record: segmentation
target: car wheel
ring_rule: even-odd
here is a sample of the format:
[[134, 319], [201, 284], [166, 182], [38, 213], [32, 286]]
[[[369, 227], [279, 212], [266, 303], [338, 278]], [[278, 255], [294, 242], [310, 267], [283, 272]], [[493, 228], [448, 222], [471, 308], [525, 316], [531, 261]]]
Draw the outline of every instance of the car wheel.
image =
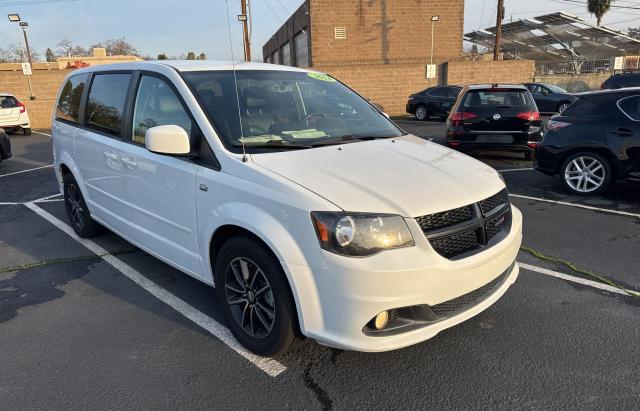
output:
[[584, 196], [600, 194], [608, 188], [612, 180], [612, 173], [611, 168], [607, 160], [598, 154], [590, 152], [581, 152], [570, 155], [564, 162], [561, 169], [561, 176], [564, 185], [571, 193]]
[[416, 108], [415, 117], [416, 119], [422, 121], [426, 120], [428, 116], [428, 112], [426, 106], [422, 105], [420, 105]]
[[563, 113], [570, 104], [569, 102], [563, 102], [559, 104], [556, 111], [561, 114], [562, 113]]
[[32, 134], [32, 132], [31, 128], [23, 128], [22, 130], [24, 135], [27, 136]]
[[263, 356], [274, 356], [286, 352], [293, 342], [296, 334], [296, 317], [293, 299], [284, 273], [280, 264], [265, 247], [249, 237], [234, 237], [224, 243], [217, 256], [215, 266], [215, 282], [216, 294], [229, 328], [237, 340], [250, 351]]
[[93, 237], [99, 234], [103, 231], [103, 227], [91, 218], [89, 210], [83, 197], [75, 178], [70, 174], [66, 174], [63, 179], [64, 200], [69, 220], [72, 227], [78, 236], [85, 238]]

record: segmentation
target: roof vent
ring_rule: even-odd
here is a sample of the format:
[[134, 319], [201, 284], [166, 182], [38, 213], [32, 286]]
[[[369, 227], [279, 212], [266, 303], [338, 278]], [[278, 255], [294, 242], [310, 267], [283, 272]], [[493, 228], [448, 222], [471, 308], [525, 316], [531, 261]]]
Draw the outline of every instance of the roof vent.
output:
[[335, 39], [346, 39], [347, 36], [346, 27], [335, 27]]

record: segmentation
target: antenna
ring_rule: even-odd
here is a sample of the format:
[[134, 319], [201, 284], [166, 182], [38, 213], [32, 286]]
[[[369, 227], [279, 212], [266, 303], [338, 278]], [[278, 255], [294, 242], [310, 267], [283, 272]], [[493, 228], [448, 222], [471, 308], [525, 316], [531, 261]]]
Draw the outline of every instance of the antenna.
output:
[[244, 136], [242, 122], [241, 117], [240, 100], [238, 88], [237, 78], [236, 71], [234, 54], [233, 49], [231, 29], [229, 18], [229, 11], [228, 0], [225, 0], [226, 7], [227, 21], [228, 30], [229, 36], [229, 40], [231, 55], [233, 71], [235, 90], [237, 102], [238, 116], [239, 123], [241, 135], [240, 141], [241, 143], [243, 155], [242, 162], [247, 162], [248, 158], [246, 152], [244, 141], [243, 142]]

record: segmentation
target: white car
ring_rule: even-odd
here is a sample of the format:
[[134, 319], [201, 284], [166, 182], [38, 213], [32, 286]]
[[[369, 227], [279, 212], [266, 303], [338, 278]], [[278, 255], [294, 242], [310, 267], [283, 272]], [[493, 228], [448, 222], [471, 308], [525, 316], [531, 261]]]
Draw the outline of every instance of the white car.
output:
[[24, 135], [31, 135], [31, 127], [29, 118], [26, 107], [23, 103], [18, 100], [14, 95], [5, 93], [0, 93], [0, 128], [3, 128], [8, 133], [19, 130], [21, 130]]
[[386, 351], [418, 343], [483, 311], [501, 297], [518, 276], [516, 260], [522, 237], [522, 215], [510, 202], [503, 182], [495, 170], [467, 156], [403, 132], [378, 109], [329, 75], [296, 68], [257, 63], [169, 62], [164, 61], [99, 66], [75, 71], [63, 82], [52, 127], [55, 168], [73, 229], [83, 238], [97, 234], [103, 226], [188, 275], [215, 286], [218, 303], [234, 336], [250, 350], [263, 356], [285, 352], [298, 332], [328, 346], [361, 351]]

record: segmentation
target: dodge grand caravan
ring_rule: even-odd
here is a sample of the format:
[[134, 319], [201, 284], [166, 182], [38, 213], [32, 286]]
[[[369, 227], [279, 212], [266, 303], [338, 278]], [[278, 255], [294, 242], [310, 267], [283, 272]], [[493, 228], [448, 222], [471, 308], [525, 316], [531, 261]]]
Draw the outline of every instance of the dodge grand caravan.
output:
[[391, 350], [420, 342], [483, 311], [501, 297], [519, 275], [515, 258], [521, 242], [522, 214], [510, 204], [504, 183], [495, 170], [463, 154], [403, 132], [380, 111], [336, 79], [324, 74], [290, 67], [253, 63], [228, 64], [199, 61], [195, 62], [145, 62], [86, 68], [72, 72], [62, 85], [53, 121], [54, 164], [72, 228], [83, 238], [98, 234], [103, 226], [179, 270], [213, 286], [230, 331], [248, 349], [263, 356], [285, 352], [298, 333], [333, 347], [364, 351]]

